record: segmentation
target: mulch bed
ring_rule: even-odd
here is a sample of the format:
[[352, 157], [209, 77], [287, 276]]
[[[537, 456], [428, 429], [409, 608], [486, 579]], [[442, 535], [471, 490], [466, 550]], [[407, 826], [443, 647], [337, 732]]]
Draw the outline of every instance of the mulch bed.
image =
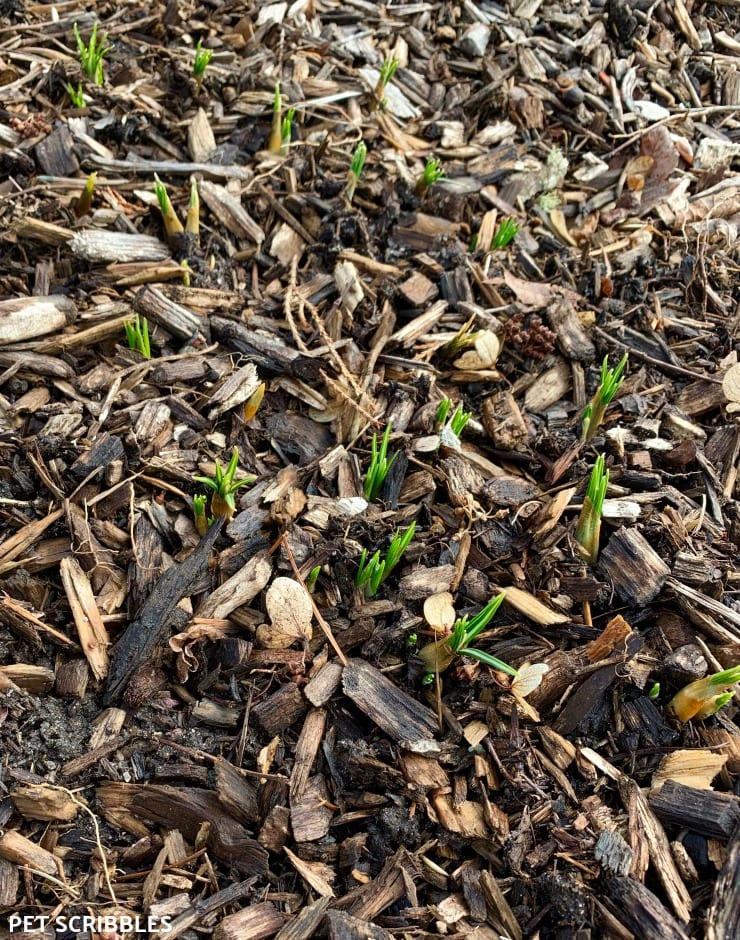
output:
[[[740, 933], [740, 740], [733, 700], [712, 718], [681, 723], [669, 707], [674, 694], [693, 679], [740, 664], [737, 468], [740, 38], [735, 4], [405, 3], [336, 1], [57, 6], [0, 0], [0, 901], [3, 937], [18, 929], [18, 916], [52, 918], [26, 933], [51, 936], [55, 917], [116, 916], [107, 938], [127, 933], [123, 917], [171, 938], [735, 938]], [[503, 591], [506, 599], [475, 646], [520, 671], [518, 680], [466, 655], [427, 676], [424, 647]], [[574, 534], [595, 458], [603, 454], [610, 474], [596, 564], [585, 563]], [[192, 499], [236, 451], [235, 515], [196, 530]], [[625, 379], [596, 433], [582, 440], [582, 413], [598, 388], [604, 356], [612, 368], [627, 353]], [[357, 586], [357, 566], [414, 525], [406, 553], [375, 593]], [[194, 180], [200, 202], [200, 234], [167, 235], [153, 191], [159, 177], [184, 221]], [[86, 38], [97, 21], [111, 48], [104, 57], [104, 85], [81, 74], [73, 26]], [[364, 481], [376, 441], [390, 425], [389, 454], [396, 455], [378, 498], [366, 499]], [[291, 140], [283, 154], [268, 152], [275, 84], [295, 112]], [[148, 321], [151, 359], [127, 347], [124, 329], [136, 314]], [[463, 432], [439, 426], [443, 398], [472, 414]], [[368, 162], [350, 199], [346, 171], [361, 139]], [[424, 194], [417, 184], [428, 156], [438, 158], [445, 175]], [[374, 93], [382, 60], [394, 55], [400, 66], [380, 101]], [[196, 40], [214, 52], [200, 87], [191, 73]], [[487, 251], [503, 220], [516, 221], [514, 241]], [[74, 107], [66, 87], [81, 88], [85, 107]], [[58, 935], [90, 934], [57, 920]], [[97, 174], [89, 207], [82, 192], [91, 173]]]

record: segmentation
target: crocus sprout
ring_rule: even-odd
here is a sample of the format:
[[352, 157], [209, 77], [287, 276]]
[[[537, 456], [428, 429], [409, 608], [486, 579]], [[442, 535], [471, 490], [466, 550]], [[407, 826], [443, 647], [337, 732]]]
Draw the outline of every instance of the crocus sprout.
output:
[[394, 55], [386, 58], [382, 64], [378, 80], [374, 92], [375, 100], [374, 105], [375, 109], [385, 107], [386, 103], [385, 93], [388, 85], [391, 81], [399, 64]]
[[138, 352], [146, 359], [151, 358], [151, 354], [148, 323], [147, 318], [141, 317], [137, 313], [131, 321], [124, 322], [124, 328], [129, 348]]
[[435, 417], [435, 425], [438, 430], [448, 428], [455, 436], [459, 438], [468, 422], [472, 417], [472, 412], [468, 412], [464, 411], [461, 405], [458, 405], [450, 418], [450, 413], [452, 406], [452, 401], [447, 398], [443, 398], [439, 405]]
[[98, 23], [96, 22], [93, 27], [88, 45], [83, 41], [76, 23], [72, 26], [78, 50], [81, 66], [85, 74], [97, 85], [104, 85], [104, 79], [103, 57], [111, 50], [113, 46], [106, 46], [107, 34], [98, 39]]
[[296, 108], [290, 108], [282, 119], [281, 126], [281, 139], [280, 154], [283, 156], [288, 156], [292, 137], [292, 126], [296, 111]]
[[430, 157], [426, 162], [423, 172], [416, 181], [414, 190], [416, 195], [420, 198], [424, 198], [432, 186], [440, 180], [445, 180], [444, 171], [439, 160], [435, 158]]
[[595, 565], [598, 557], [600, 528], [604, 501], [609, 479], [609, 471], [605, 467], [604, 455], [599, 455], [592, 471], [576, 529], [575, 538], [579, 548], [579, 552], [590, 565]]
[[207, 496], [203, 494], [198, 494], [193, 497], [193, 507], [195, 526], [199, 535], [203, 536], [207, 533], [209, 526], [209, 521], [206, 514], [206, 510]]
[[596, 392], [584, 411], [582, 419], [582, 442], [587, 442], [593, 438], [602, 422], [608, 405], [611, 403], [624, 380], [623, 372], [628, 358], [626, 353], [614, 369], [608, 368], [608, 356], [604, 357], [601, 370], [601, 380]]
[[384, 557], [378, 549], [371, 558], [363, 548], [356, 577], [357, 586], [363, 588], [366, 595], [371, 596], [375, 594], [380, 586], [396, 567], [413, 537], [416, 523], [412, 522], [404, 532], [397, 530]]
[[493, 251], [507, 247], [517, 234], [519, 230], [519, 226], [513, 217], [507, 217], [498, 226], [491, 242], [489, 250]]
[[730, 669], [721, 671], [692, 682], [685, 686], [674, 696], [669, 704], [669, 708], [674, 712], [680, 721], [686, 722], [692, 719], [703, 720], [713, 715], [733, 698], [734, 692], [729, 688], [740, 681], [740, 664]]
[[163, 219], [168, 239], [171, 240], [183, 232], [183, 226], [174, 210], [165, 185], [155, 173], [154, 190]]
[[193, 63], [193, 76], [196, 80], [198, 92], [200, 91], [204, 74], [213, 56], [213, 50], [202, 48], [202, 39], [199, 39], [195, 48], [195, 55]]
[[348, 201], [351, 203], [354, 197], [355, 191], [363, 171], [367, 153], [367, 149], [364, 141], [360, 140], [357, 144], [355, 148], [347, 175], [345, 191]]
[[245, 477], [238, 480], [235, 479], [239, 456], [236, 446], [225, 472], [217, 459], [215, 463], [214, 477], [194, 476], [195, 480], [204, 484], [212, 490], [211, 501], [211, 513], [214, 518], [225, 518], [228, 522], [232, 519], [236, 508], [235, 499], [235, 494], [238, 489], [253, 482], [256, 478], [252, 476]]
[[436, 641], [429, 643], [420, 650], [418, 655], [422, 663], [425, 676], [433, 676], [446, 670], [458, 656], [467, 656], [514, 677], [518, 675], [517, 670], [495, 657], [470, 645], [486, 628], [495, 615], [505, 598], [505, 592], [496, 595], [472, 620], [467, 616], [456, 619], [450, 633]]
[[194, 177], [191, 182], [190, 198], [186, 217], [185, 230], [188, 234], [193, 235], [197, 243], [199, 239], [200, 231], [200, 202], [197, 182]]
[[388, 459], [387, 454], [391, 427], [389, 422], [379, 445], [377, 435], [373, 434], [371, 445], [371, 460], [364, 480], [364, 496], [370, 502], [379, 495], [386, 478], [398, 455], [398, 450]]
[[75, 206], [75, 215], [80, 218], [88, 214], [91, 209], [93, 195], [97, 176], [97, 172], [93, 172], [88, 175], [84, 189]]
[[277, 154], [281, 154], [282, 140], [282, 98], [280, 90], [280, 84], [278, 80], [275, 85], [272, 109], [272, 120], [267, 149], [270, 153]]

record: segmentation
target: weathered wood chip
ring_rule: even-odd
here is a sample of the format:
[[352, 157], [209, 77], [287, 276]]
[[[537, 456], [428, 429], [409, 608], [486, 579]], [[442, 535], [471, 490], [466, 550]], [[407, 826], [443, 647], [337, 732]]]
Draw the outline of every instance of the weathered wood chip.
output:
[[200, 618], [222, 619], [227, 617], [238, 607], [249, 604], [266, 586], [272, 573], [272, 557], [264, 550], [256, 554], [230, 578], [212, 592], [197, 609], [196, 616]]
[[52, 295], [45, 297], [33, 297], [13, 298], [0, 301], [0, 346], [23, 341], [62, 329], [74, 321], [77, 315], [76, 304], [69, 298], [62, 295]]
[[343, 689], [346, 695], [387, 734], [397, 742], [412, 741], [433, 737], [438, 731], [437, 718], [431, 710], [417, 701], [368, 663], [357, 659], [351, 659], [343, 670]]
[[100, 680], [108, 674], [109, 661], [107, 649], [110, 641], [87, 576], [73, 555], [62, 560], [60, 567], [61, 578], [77, 629], [83, 652], [96, 679]]

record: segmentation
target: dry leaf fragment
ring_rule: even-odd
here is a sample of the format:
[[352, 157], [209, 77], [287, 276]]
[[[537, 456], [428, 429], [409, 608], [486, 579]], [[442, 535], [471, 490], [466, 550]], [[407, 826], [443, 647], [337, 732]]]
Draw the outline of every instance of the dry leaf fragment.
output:
[[311, 862], [303, 860], [284, 846], [283, 850], [293, 866], [302, 878], [320, 895], [324, 897], [335, 897], [334, 892], [329, 882], [334, 876], [333, 870], [325, 863], [318, 861]]
[[309, 641], [313, 636], [312, 624], [313, 612], [308, 592], [296, 581], [287, 577], [278, 577], [272, 583], [265, 596], [266, 608], [272, 624], [261, 625], [257, 631], [257, 639], [261, 646], [268, 649], [282, 649], [288, 647], [298, 640]]
[[454, 624], [456, 616], [454, 606], [453, 597], [449, 592], [445, 591], [430, 596], [425, 600], [423, 608], [425, 618], [428, 624], [432, 627], [445, 632], [450, 631]]
[[255, 365], [249, 362], [226, 377], [212, 393], [209, 398], [210, 403], [215, 406], [210, 411], [208, 417], [211, 421], [237, 406], [245, 404], [259, 388], [261, 383]]
[[512, 681], [511, 690], [517, 698], [525, 698], [541, 684], [543, 676], [549, 671], [549, 666], [544, 663], [525, 664], [518, 671], [518, 676]]
[[735, 364], [726, 372], [722, 380], [722, 390], [728, 402], [727, 409], [729, 413], [740, 411], [740, 364]]
[[507, 270], [504, 270], [503, 281], [512, 291], [519, 302], [534, 309], [545, 307], [552, 300], [552, 289], [550, 285], [531, 281], [519, 278]]
[[107, 675], [109, 666], [108, 653], [109, 638], [87, 576], [77, 561], [70, 556], [60, 560], [60, 572], [63, 585], [78, 633], [84, 654], [96, 679], [100, 680]]

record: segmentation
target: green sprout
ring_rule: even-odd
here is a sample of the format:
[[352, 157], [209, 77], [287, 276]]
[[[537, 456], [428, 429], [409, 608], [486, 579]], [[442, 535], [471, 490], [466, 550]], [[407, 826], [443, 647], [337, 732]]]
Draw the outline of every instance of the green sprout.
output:
[[93, 172], [88, 175], [84, 189], [75, 206], [75, 215], [80, 218], [86, 215], [90, 212], [95, 185], [97, 176], [97, 172]]
[[466, 349], [474, 345], [481, 332], [477, 330], [473, 330], [475, 319], [474, 314], [439, 351], [441, 357], [447, 360], [453, 359], [459, 355]]
[[450, 634], [421, 648], [418, 655], [424, 667], [424, 680], [427, 684], [432, 681], [426, 677], [436, 675], [446, 670], [457, 656], [467, 656], [516, 678], [518, 674], [517, 670], [500, 660], [470, 645], [474, 642], [492, 620], [505, 598], [505, 592], [501, 592], [488, 603], [472, 620], [467, 616], [457, 619]]
[[443, 398], [438, 407], [435, 418], [435, 424], [437, 429], [441, 430], [448, 427], [456, 437], [460, 437], [466, 425], [472, 417], [472, 412], [467, 412], [463, 410], [461, 405], [458, 405], [451, 417], [449, 417], [452, 406], [452, 401], [447, 398]]
[[705, 677], [690, 683], [680, 690], [671, 700], [669, 707], [683, 723], [695, 718], [701, 720], [712, 716], [733, 698], [734, 692], [728, 688], [740, 681], [740, 665]]
[[603, 505], [609, 479], [609, 473], [605, 466], [604, 455], [599, 455], [592, 471], [576, 529], [575, 539], [579, 547], [579, 552], [590, 565], [595, 565], [598, 555], [600, 530]]
[[292, 126], [296, 111], [296, 108], [290, 108], [282, 119], [281, 128], [281, 141], [280, 152], [282, 156], [288, 156], [289, 152], [292, 135]]
[[77, 108], [85, 108], [85, 98], [82, 86], [80, 83], [76, 90], [71, 83], [67, 82], [65, 86], [73, 105]]
[[345, 192], [348, 200], [351, 203], [354, 197], [355, 191], [362, 174], [367, 154], [367, 147], [362, 139], [357, 144], [354, 150], [350, 166], [348, 170], [345, 188]]
[[202, 48], [202, 38], [196, 43], [192, 74], [196, 81], [198, 93], [200, 93], [202, 81], [206, 70], [213, 56], [213, 50]]
[[397, 69], [399, 64], [394, 55], [385, 59], [382, 64], [374, 92], [375, 99], [374, 108], [384, 108], [387, 103], [385, 95], [388, 84], [390, 83]]
[[312, 568], [305, 580], [305, 588], [312, 594], [314, 593], [318, 577], [321, 571], [321, 565], [319, 564]]
[[193, 508], [195, 524], [196, 529], [199, 535], [203, 536], [207, 533], [211, 520], [209, 520], [206, 514], [206, 510], [207, 496], [203, 494], [193, 495]]
[[661, 686], [659, 682], [655, 682], [651, 687], [647, 693], [648, 697], [651, 701], [655, 701], [659, 697], [661, 689]]
[[280, 90], [280, 82], [276, 82], [273, 98], [271, 131], [269, 135], [267, 148], [270, 153], [277, 154], [281, 154], [282, 142], [282, 98]]
[[378, 588], [388, 577], [399, 562], [414, 535], [416, 525], [413, 521], [404, 532], [397, 530], [392, 539], [385, 557], [381, 557], [380, 549], [372, 557], [368, 556], [367, 550], [363, 549], [356, 577], [356, 585], [364, 590], [365, 596], [371, 596], [377, 593]]
[[124, 323], [125, 332], [129, 348], [139, 352], [143, 357], [147, 359], [151, 358], [151, 353], [149, 335], [148, 322], [146, 318], [142, 317], [137, 313], [133, 320]]
[[496, 230], [492, 239], [489, 250], [492, 251], [502, 249], [509, 245], [519, 231], [519, 226], [513, 217], [509, 217], [501, 221]]
[[168, 239], [171, 240], [175, 238], [183, 232], [183, 226], [174, 210], [165, 185], [155, 173], [154, 190], [163, 219]]
[[433, 184], [441, 180], [445, 180], [444, 173], [439, 159], [430, 157], [426, 162], [423, 172], [416, 181], [414, 190], [416, 195], [420, 198], [424, 198]]
[[227, 522], [232, 520], [236, 507], [234, 495], [238, 489], [253, 482], [257, 477], [251, 476], [236, 480], [235, 478], [239, 457], [238, 451], [235, 446], [230, 462], [224, 472], [218, 460], [215, 461], [215, 470], [213, 478], [205, 476], [195, 476], [193, 480], [203, 483], [213, 491], [211, 498], [211, 515], [215, 518], [226, 518]]
[[379, 494], [391, 468], [398, 456], [398, 450], [388, 459], [387, 453], [392, 423], [388, 423], [380, 444], [378, 445], [377, 435], [373, 434], [371, 445], [371, 458], [364, 482], [364, 496], [369, 501], [374, 500]]
[[623, 372], [628, 358], [626, 353], [614, 369], [608, 368], [608, 356], [605, 356], [602, 363], [600, 384], [591, 400], [583, 412], [581, 442], [590, 441], [595, 435], [604, 418], [607, 406], [611, 403], [624, 380]]
[[77, 23], [72, 26], [77, 45], [81, 66], [85, 74], [97, 85], [104, 85], [103, 57], [111, 50], [113, 46], [104, 46], [108, 35], [104, 35], [99, 41], [97, 36], [98, 24], [97, 21], [92, 28], [89, 44], [85, 44], [81, 37]]

